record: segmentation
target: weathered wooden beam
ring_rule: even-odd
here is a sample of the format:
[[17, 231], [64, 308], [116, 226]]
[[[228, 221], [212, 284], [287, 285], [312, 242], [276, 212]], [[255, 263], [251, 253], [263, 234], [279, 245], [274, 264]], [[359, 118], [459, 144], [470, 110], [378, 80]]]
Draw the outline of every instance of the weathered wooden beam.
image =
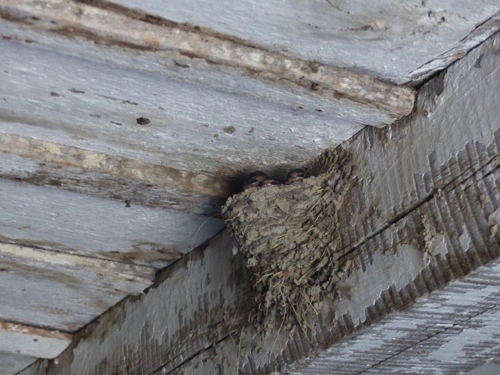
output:
[[68, 347], [71, 342], [72, 338], [71, 334], [59, 332], [11, 322], [0, 320], [0, 351], [17, 354], [34, 358], [55, 358], [64, 350]]
[[[486, 317], [498, 287], [477, 289], [477, 281], [494, 278], [496, 286], [500, 251], [500, 191], [499, 124], [490, 118], [497, 118], [500, 110], [495, 95], [500, 72], [496, 67], [496, 37], [489, 41], [422, 88], [415, 116], [384, 130], [366, 129], [342, 148], [353, 155], [355, 182], [344, 198], [340, 220], [331, 227], [339, 226], [338, 262], [345, 266], [344, 281], [335, 295], [331, 295], [307, 335], [297, 327], [290, 331], [277, 325], [275, 334], [267, 337], [247, 324], [253, 298], [250, 281], [243, 268], [240, 255], [232, 255], [233, 243], [226, 237], [222, 236], [169, 269], [146, 295], [124, 302], [83, 332], [72, 347], [59, 358], [58, 368], [50, 367], [49, 374], [72, 372], [88, 375], [121, 370], [160, 374], [179, 373], [193, 374], [222, 373], [260, 374], [270, 373], [304, 357], [314, 355], [355, 331], [359, 331], [393, 313], [413, 306], [425, 312], [429, 307], [420, 299], [456, 280], [464, 278], [464, 286], [451, 286], [452, 293], [443, 292], [443, 302], [437, 309], [443, 313], [428, 320], [425, 314], [419, 316], [424, 322], [413, 332], [420, 336], [429, 324], [432, 332], [439, 333], [440, 325], [449, 323], [449, 315], [457, 314], [455, 324], [467, 326], [468, 312], [463, 320], [460, 313], [477, 304], [477, 312]], [[476, 366], [479, 357], [469, 357], [462, 351], [457, 355], [468, 366]], [[442, 339], [426, 358], [433, 359], [447, 343]], [[405, 345], [406, 335], [391, 338], [395, 344]], [[452, 362], [430, 363], [444, 369]], [[466, 287], [472, 295], [452, 292]], [[367, 366], [377, 363], [378, 357], [364, 361]], [[181, 282], [184, 292], [174, 292]], [[474, 67], [481, 54], [481, 68]], [[485, 318], [483, 326], [495, 326]], [[113, 321], [121, 321], [118, 330]], [[457, 331], [454, 340], [461, 338]], [[419, 347], [414, 340], [409, 344]]]
[[[500, 264], [496, 262], [490, 266], [482, 267], [466, 278], [452, 282], [442, 290], [420, 298], [413, 304], [409, 303], [400, 311], [393, 312], [378, 322], [374, 321], [353, 334], [350, 322], [342, 323], [334, 330], [338, 343], [325, 350], [317, 341], [296, 335], [276, 358], [261, 357], [262, 361], [251, 360], [240, 373], [245, 374], [279, 373], [298, 375], [323, 375], [339, 373], [348, 375], [361, 374], [407, 374], [424, 375], [434, 372], [453, 375], [466, 372], [480, 366], [493, 358], [500, 356], [500, 348], [498, 344], [498, 335], [500, 311], [498, 307]], [[157, 370], [154, 375], [175, 374], [235, 373], [227, 369], [236, 362], [232, 357], [240, 353], [240, 348], [228, 340], [199, 353], [182, 367], [171, 372], [168, 368]], [[380, 302], [368, 310], [372, 319], [376, 317], [384, 303]], [[411, 301], [413, 289], [404, 289], [401, 294], [406, 301]], [[308, 352], [308, 358], [290, 367], [284, 365], [305, 356]], [[268, 362], [281, 363], [281, 371], [272, 372], [279, 366], [271, 366]], [[280, 345], [282, 338], [273, 338], [267, 339]], [[315, 337], [328, 336], [328, 332], [324, 331]], [[257, 350], [267, 350], [257, 345]]]
[[[1, 10], [5, 18], [23, 23], [40, 31], [45, 30], [58, 34], [74, 37], [83, 37], [99, 43], [146, 51], [169, 51], [178, 58], [198, 59], [206, 62], [215, 70], [237, 69], [237, 75], [245, 74], [251, 76], [258, 81], [271, 82], [278, 87], [292, 85], [294, 91], [299, 91], [305, 96], [321, 97], [334, 105], [338, 103], [342, 105], [343, 119], [353, 123], [377, 126], [383, 126], [410, 113], [413, 107], [414, 93], [411, 89], [388, 84], [363, 74], [269, 51], [225, 35], [203, 31], [196, 27], [183, 25], [105, 2], [94, 1], [76, 2], [65, 0], [47, 0], [42, 2], [30, 0], [16, 1], [7, 0], [2, 3]], [[371, 116], [365, 116], [363, 111], [370, 108]], [[45, 22], [32, 22], [34, 17]]]
[[[233, 68], [215, 69], [211, 65], [182, 56], [177, 51], [141, 52], [106, 47], [49, 33], [39, 33], [35, 26], [43, 21], [26, 16], [24, 21], [36, 24], [26, 28], [10, 22], [0, 22], [1, 79], [4, 84], [0, 86], [0, 151], [4, 154], [0, 161], [1, 177], [43, 185], [54, 186], [99, 197], [133, 201], [132, 203], [212, 216], [217, 214], [223, 199], [240, 187], [238, 183], [242, 176], [253, 169], [262, 169], [269, 173], [286, 175], [286, 170], [297, 167], [322, 150], [350, 137], [361, 129], [368, 119], [378, 121], [382, 118], [370, 107], [352, 109], [315, 91], [280, 86], [250, 77]], [[137, 124], [137, 118], [149, 118], [150, 124]], [[353, 113], [361, 114], [363, 118], [347, 119]], [[34, 85], [32, 76], [45, 77]]]
[[[428, 83], [420, 92], [415, 111], [410, 118], [382, 131], [373, 131], [366, 129], [344, 147], [352, 155], [354, 164], [359, 166], [356, 173], [357, 188], [349, 199], [350, 203], [339, 211], [340, 221], [351, 223], [337, 230], [337, 248], [348, 254], [353, 247], [367, 241], [388, 226], [429, 200], [467, 181], [473, 181], [476, 176], [488, 175], [498, 167], [500, 157], [498, 152], [500, 132], [493, 119], [498, 111], [495, 99], [496, 90], [490, 83], [500, 78], [496, 58], [498, 51], [499, 35], [496, 35]], [[496, 198], [486, 193], [480, 200], [481, 205], [469, 208], [472, 213], [479, 214], [479, 207], [484, 210], [485, 221], [495, 210]], [[326, 156], [315, 160], [312, 164], [321, 165], [321, 159], [328, 160]]]
[[282, 53], [337, 66], [369, 73], [380, 78], [400, 83], [424, 79], [445, 68], [499, 30], [498, 14], [500, 7], [495, 0], [482, 1], [480, 6], [476, 3], [458, 3], [454, 1], [441, 1], [439, 5], [426, 1], [403, 2], [396, 0], [372, 0], [368, 7], [365, 1], [346, 1], [287, 2], [273, 0], [263, 3], [257, 0], [241, 2], [198, 0], [151, 1], [131, 0], [87, 1], [83, 2], [111, 8], [109, 2], [181, 23], [193, 25], [242, 38], [248, 42]]
[[[460, 374], [478, 367], [496, 357], [500, 357], [500, 307], [498, 303], [500, 296], [500, 261], [487, 266], [482, 267], [465, 278], [451, 283], [441, 290], [419, 299], [417, 303], [401, 311], [394, 312], [377, 324], [366, 328], [352, 337], [332, 346], [316, 358], [297, 362], [287, 373], [297, 375], [317, 375], [339, 373], [347, 375], [364, 373], [383, 374], [405, 374], [426, 375], [440, 370], [444, 374]], [[498, 373], [499, 367], [496, 372], [483, 372], [493, 374]]]

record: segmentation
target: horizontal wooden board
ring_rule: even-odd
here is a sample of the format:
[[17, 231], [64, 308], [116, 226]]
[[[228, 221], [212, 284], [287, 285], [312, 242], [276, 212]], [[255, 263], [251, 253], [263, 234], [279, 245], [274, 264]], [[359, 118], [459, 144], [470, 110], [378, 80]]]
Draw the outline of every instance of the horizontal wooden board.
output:
[[[222, 170], [246, 170], [250, 168], [271, 166], [294, 167], [324, 149], [350, 137], [371, 121], [380, 121], [370, 108], [353, 108], [328, 99], [302, 96], [295, 90], [288, 91], [250, 78], [205, 71], [201, 72], [205, 77], [195, 77], [205, 82], [184, 80], [184, 71], [157, 71], [158, 58], [136, 60], [135, 55], [119, 54], [122, 64], [128, 60], [131, 66], [125, 67], [106, 65], [39, 48], [37, 44], [24, 45], [16, 42], [0, 40], [0, 52], [5, 58], [0, 61], [0, 78], [4, 84], [0, 88], [0, 131], [144, 161], [193, 172], [216, 172]], [[146, 125], [138, 125], [137, 118], [146, 118], [151, 122]], [[355, 111], [363, 116], [353, 120], [347, 119]], [[149, 65], [150, 71], [142, 72], [134, 69], [137, 63], [144, 71]], [[87, 49], [83, 46], [79, 52], [83, 56]], [[111, 57], [113, 53], [106, 51], [106, 56]], [[216, 79], [215, 87], [210, 84]]]
[[14, 181], [0, 180], [0, 240], [21, 245], [32, 245], [44, 249], [55, 250], [66, 253], [158, 268], [164, 267], [207, 240], [223, 228], [222, 220], [203, 216], [199, 216], [134, 205], [127, 207], [126, 202], [95, 198], [80, 194], [60, 190], [53, 187], [41, 187]]
[[60, 354], [71, 343], [72, 335], [70, 334], [38, 328], [16, 323], [5, 322], [0, 320], [0, 353], [7, 352], [16, 355], [26, 356], [23, 358], [15, 357], [25, 363], [30, 361], [33, 362], [37, 357], [44, 358], [54, 358]]
[[[75, 331], [95, 318], [130, 294], [139, 294], [152, 283], [155, 271], [151, 268], [57, 252], [22, 246], [0, 243], [0, 315], [0, 319], [16, 322], [32, 326], [67, 331]], [[3, 341], [8, 348], [8, 341]]]
[[163, 165], [159, 165], [128, 158], [114, 156], [107, 154], [45, 141], [0, 132], [0, 150], [2, 157], [0, 161], [0, 178], [24, 182], [42, 186], [49, 186], [102, 198], [107, 198], [127, 202], [131, 205], [139, 205], [148, 207], [169, 209], [180, 212], [219, 217], [221, 204], [235, 191], [242, 189], [239, 181], [224, 174], [209, 175], [180, 170]]
[[[111, 2], [136, 9], [177, 22], [185, 22], [241, 38], [249, 42], [306, 59], [320, 61], [336, 66], [352, 68], [400, 83], [416, 78], [421, 78], [443, 68], [499, 30], [500, 24], [495, 21], [492, 29], [482, 28], [479, 33], [475, 32], [476, 27], [486, 21], [500, 10], [500, 6], [496, 0], [484, 0], [471, 2], [449, 0], [437, 2], [414, 0], [410, 1], [386, 0], [365, 1], [345, 1], [341, 0], [315, 1], [308, 0], [294, 1], [271, 0], [264, 3], [256, 0], [237, 1], [181, 0], [170, 1], [112, 0]], [[463, 43], [464, 47], [455, 49], [455, 58], [442, 59], [442, 55]], [[438, 62], [417, 73], [413, 73], [436, 58]], [[471, 33], [476, 34], [471, 38], [466, 37]]]

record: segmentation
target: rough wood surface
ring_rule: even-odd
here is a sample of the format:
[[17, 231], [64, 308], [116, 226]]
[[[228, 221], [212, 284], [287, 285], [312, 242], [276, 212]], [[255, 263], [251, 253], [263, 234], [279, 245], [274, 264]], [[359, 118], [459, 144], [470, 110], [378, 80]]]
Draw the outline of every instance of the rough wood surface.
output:
[[374, 0], [369, 2], [336, 0], [267, 1], [249, 0], [236, 2], [228, 0], [214, 2], [209, 0], [177, 0], [171, 1], [111, 0], [110, 2], [134, 8], [178, 22], [184, 22], [242, 38], [249, 43], [259, 44], [276, 51], [306, 59], [320, 61], [336, 66], [356, 69], [384, 79], [402, 83], [415, 79], [422, 79], [446, 67], [500, 29], [498, 18], [489, 20], [491, 16], [500, 10], [498, 2], [494, 0], [466, 1], [449, 0], [436, 2], [415, 0], [402, 2], [398, 0]]
[[[372, 131], [368, 129], [346, 145], [346, 150], [353, 155], [354, 162], [360, 169], [357, 176], [359, 183], [358, 189], [353, 192], [350, 204], [343, 207], [339, 215], [341, 220], [350, 224], [337, 231], [337, 248], [348, 254], [354, 246], [361, 244], [427, 201], [438, 196], [447, 190], [452, 190], [458, 185], [479, 176], [486, 176], [497, 168], [500, 162], [498, 148], [499, 128], [494, 120], [498, 111], [495, 89], [491, 83], [500, 79], [497, 61], [500, 36], [497, 35], [470, 53], [465, 58], [431, 81], [421, 90], [415, 112], [407, 121], [402, 121], [383, 131]], [[491, 214], [496, 201], [487, 194], [479, 199], [482, 205], [471, 209], [477, 215], [482, 208]], [[328, 163], [328, 153], [315, 164]]]
[[128, 208], [125, 202], [91, 197], [50, 187], [42, 187], [15, 181], [0, 180], [0, 208], [2, 212], [0, 216], [0, 240], [9, 243], [32, 246], [48, 250], [160, 269], [168, 265], [211, 237], [223, 228], [223, 222], [218, 219], [138, 206], [132, 203]]
[[[231, 250], [234, 241], [226, 234], [222, 234], [211, 240], [209, 244], [194, 251], [187, 257], [166, 270], [155, 285], [138, 298], [132, 298], [122, 302], [101, 318], [87, 327], [76, 337], [76, 341], [66, 352], [67, 356], [60, 357], [57, 366], [47, 368], [51, 371], [78, 375], [111, 373], [148, 374], [168, 362], [169, 368], [175, 368], [183, 363], [195, 353], [203, 350], [216, 342], [227, 339], [232, 332], [233, 323], [239, 323], [238, 314], [246, 309], [244, 300], [240, 299], [246, 289], [246, 276], [241, 257], [233, 257]], [[41, 364], [41, 372], [46, 366]]]
[[[8, 352], [33, 358], [54, 358], [60, 354], [71, 342], [72, 338], [71, 334], [48, 330], [16, 323], [0, 320], [0, 352]], [[25, 358], [23, 362], [28, 362], [30, 358]]]
[[0, 150], [2, 157], [0, 164], [0, 176], [4, 179], [19, 181], [42, 186], [50, 186], [102, 198], [109, 198], [136, 205], [167, 209], [201, 215], [212, 216], [219, 216], [221, 205], [237, 186], [232, 186], [225, 176], [204, 174], [180, 170], [165, 165], [153, 164], [135, 159], [111, 155], [101, 152], [90, 151], [83, 148], [64, 145], [11, 134], [0, 133]]
[[[105, 260], [66, 254], [58, 252], [0, 243], [0, 282], [3, 286], [0, 290], [0, 319], [66, 331], [75, 331], [89, 322], [130, 294], [137, 294], [150, 285], [155, 273], [154, 269]], [[9, 341], [3, 341], [6, 346]]]
[[[363, 55], [355, 72], [312, 60], [311, 51], [284, 51], [257, 38], [242, 40], [205, 28], [157, 17], [122, 6], [133, 1], [5, 0], [0, 4], [0, 113], [0, 177], [0, 243], [0, 291], [0, 318], [8, 321], [1, 332], [0, 350], [24, 354], [26, 358], [3, 357], [16, 365], [34, 356], [51, 358], [65, 348], [71, 337], [48, 337], [42, 332], [77, 330], [130, 293], [137, 293], [149, 284], [153, 275], [221, 229], [220, 220], [159, 209], [155, 207], [212, 215], [214, 203], [230, 194], [232, 178], [255, 166], [277, 174], [303, 163], [323, 148], [333, 146], [369, 125], [381, 127], [408, 114], [413, 107], [414, 91], [385, 83], [364, 74], [369, 71], [397, 81], [425, 77], [458, 57], [498, 29], [496, 16], [476, 27], [499, 8], [488, 1], [459, 9], [445, 2], [440, 10], [424, 2], [412, 3], [375, 2], [373, 7], [393, 5], [391, 12], [366, 18], [359, 12], [359, 30], [352, 30], [356, 5], [308, 3], [304, 18], [316, 15], [322, 23], [339, 10], [350, 32], [380, 41], [353, 41], [351, 51], [361, 48]], [[422, 89], [416, 110], [409, 118], [383, 130], [364, 129], [342, 148], [352, 155], [357, 170], [329, 234], [329, 245], [336, 249], [334, 260], [346, 274], [317, 316], [312, 315], [306, 331], [277, 324], [275, 333], [257, 332], [248, 322], [255, 298], [241, 254], [235, 253], [226, 233], [159, 273], [157, 281], [143, 294], [125, 299], [76, 335], [76, 340], [56, 361], [43, 360], [28, 368], [23, 374], [100, 375], [104, 373], [206, 374], [213, 373], [265, 374], [317, 352], [392, 312], [409, 307], [416, 299], [467, 275], [499, 258], [500, 192], [498, 106], [496, 97], [498, 38], [491, 39]], [[437, 342], [428, 359], [429, 367], [450, 341], [457, 355], [437, 364], [444, 369], [457, 358], [470, 367], [488, 355], [496, 355], [496, 345], [471, 357], [469, 348], [455, 346], [462, 337], [477, 346], [498, 338], [485, 329], [496, 317], [494, 308], [480, 312], [487, 320], [466, 319], [480, 326], [481, 338], [458, 334], [453, 339]], [[463, 299], [439, 306], [440, 311], [460, 314], [460, 307], [485, 302], [462, 295]], [[363, 364], [384, 371], [381, 361], [393, 366], [399, 358], [384, 357]], [[313, 162], [312, 169], [332, 164], [331, 152]], [[289, 5], [282, 3], [283, 12], [261, 17], [261, 25], [278, 14], [290, 18]], [[328, 353], [303, 365], [324, 367]], [[399, 15], [412, 14], [403, 31], [398, 29]], [[433, 333], [441, 321], [421, 317]], [[368, 53], [375, 45], [384, 56]], [[239, 5], [242, 9], [254, 3], [250, 0]], [[308, 38], [297, 37], [297, 47]], [[418, 12], [405, 12], [414, 4]], [[262, 10], [277, 6], [271, 1]], [[407, 39], [394, 41], [403, 32]], [[162, 9], [178, 6], [174, 1]]]
[[[486, 278], [497, 277], [497, 262], [500, 255], [500, 202], [499, 135], [496, 83], [500, 77], [496, 62], [498, 38], [493, 38], [424, 87], [419, 97], [418, 110], [412, 117], [385, 130], [366, 129], [343, 146], [356, 160], [358, 182], [345, 199], [338, 220], [343, 230], [338, 232], [339, 262], [352, 264], [341, 295], [331, 303], [325, 304], [309, 335], [296, 328], [291, 332], [277, 327], [272, 339], [245, 325], [253, 297], [247, 275], [242, 273], [241, 259], [231, 255], [232, 242], [214, 242], [204, 250], [199, 251], [190, 264], [178, 263], [179, 268], [172, 268], [147, 295], [126, 302], [111, 311], [107, 321], [102, 320], [91, 326], [71, 350], [61, 355], [57, 369], [47, 361], [39, 364], [51, 374], [91, 375], [126, 368], [130, 373], [185, 374], [227, 373], [266, 374], [307, 356], [315, 356], [324, 348], [396, 311], [421, 306], [420, 298], [462, 277], [471, 286], [472, 299], [465, 293], [452, 294], [444, 290], [440, 316], [421, 315], [424, 323], [416, 327], [415, 335], [423, 335], [428, 326], [435, 332], [453, 316], [482, 304], [477, 295], [477, 279], [466, 277], [475, 270]], [[457, 348], [456, 356], [467, 369], [488, 355], [496, 355], [496, 345], [486, 348], [483, 344], [495, 338], [491, 333], [475, 341], [481, 348], [481, 355], [468, 357], [466, 347]], [[455, 360], [451, 357], [440, 363], [435, 358], [450, 340], [437, 341], [422, 367], [433, 365], [443, 371]], [[170, 294], [180, 279], [186, 293]], [[492, 296], [482, 287], [484, 302], [490, 303]], [[328, 154], [315, 165], [328, 165]], [[323, 366], [329, 359], [319, 357], [317, 366]], [[377, 362], [367, 358], [364, 363], [367, 367]], [[123, 324], [117, 329], [112, 321], [119, 321]], [[124, 343], [114, 348], [112, 342]], [[396, 346], [398, 337], [391, 337]], [[404, 345], [406, 334], [400, 337]], [[171, 313], [178, 317], [174, 322]]]
[[[318, 359], [301, 361], [285, 373], [292, 375], [322, 375], [340, 373], [347, 375], [356, 374], [396, 374], [425, 375], [435, 373], [446, 375], [454, 375], [467, 372], [500, 355], [500, 307], [498, 303], [500, 296], [500, 262], [495, 262], [490, 266], [483, 267], [463, 280], [453, 282], [442, 290], [422, 298], [414, 305], [400, 312], [394, 312], [378, 324], [369, 327], [320, 354]], [[495, 372], [476, 372], [474, 375], [499, 373]]]
[[[208, 33], [192, 27], [134, 12], [122, 7], [112, 6], [108, 3], [99, 1], [78, 3], [66, 0], [48, 0], [44, 2], [29, 0], [17, 1], [5, 0], [2, 5], [3, 12], [9, 14], [3, 18], [17, 19], [21, 23], [25, 14], [54, 21], [56, 26], [50, 24], [46, 28], [55, 33], [67, 35], [88, 37], [107, 44], [130, 47], [141, 50], [165, 51], [169, 50], [179, 57], [183, 56], [194, 60], [199, 59], [212, 65], [214, 70], [232, 68], [253, 77], [254, 82], [272, 82], [276, 88], [285, 88], [292, 84], [295, 90], [307, 96], [312, 92], [332, 105], [347, 123], [383, 126], [408, 114], [413, 107], [414, 93], [411, 89], [387, 84], [364, 74], [317, 63], [311, 59], [303, 60], [262, 49], [223, 35]], [[206, 95], [202, 95], [205, 101], [211, 99]], [[43, 28], [42, 22], [34, 25]], [[183, 90], [178, 90], [180, 100]], [[233, 108], [232, 113], [239, 113]], [[197, 97], [191, 96], [191, 101]]]
[[32, 364], [37, 361], [37, 358], [26, 356], [16, 353], [15, 354], [6, 352], [0, 351], [0, 375], [9, 375], [16, 374], [26, 368]]

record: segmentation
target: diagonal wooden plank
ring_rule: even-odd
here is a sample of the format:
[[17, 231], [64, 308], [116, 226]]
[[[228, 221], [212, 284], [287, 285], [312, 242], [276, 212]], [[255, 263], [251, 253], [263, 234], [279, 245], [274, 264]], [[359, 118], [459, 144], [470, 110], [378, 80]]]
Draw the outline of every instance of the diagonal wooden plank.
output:
[[132, 200], [130, 208], [122, 201], [97, 198], [49, 187], [42, 187], [20, 182], [0, 179], [0, 208], [2, 212], [0, 216], [0, 240], [8, 243], [31, 246], [65, 253], [97, 258], [159, 269], [165, 267], [208, 239], [223, 228], [223, 222], [219, 219], [135, 205]]
[[139, 0], [121, 0], [99, 1], [79, 0], [83, 2], [94, 4], [104, 7], [116, 4], [181, 23], [186, 23], [241, 38], [251, 43], [308, 60], [320, 61], [332, 65], [356, 69], [387, 80], [403, 83], [413, 79], [422, 79], [446, 67], [499, 30], [498, 22], [489, 18], [500, 9], [496, 0], [484, 0], [472, 3], [458, 3], [452, 0], [441, 1], [437, 4], [427, 1], [402, 2], [397, 0], [381, 0], [371, 1], [368, 7], [364, 1], [337, 1], [333, 0], [284, 2], [279, 0], [271, 0], [264, 3], [254, 0], [242, 2], [199, 0], [175, 0], [167, 2], [160, 0], [143, 1]]
[[124, 203], [128, 201], [130, 205], [138, 205], [159, 208], [208, 216], [219, 216], [221, 205], [228, 196], [241, 186], [225, 176], [190, 172], [163, 165], [149, 163], [144, 161], [84, 149], [12, 134], [0, 133], [0, 150], [2, 157], [0, 164], [0, 178], [25, 182], [37, 185], [55, 187], [101, 198], [120, 200]]

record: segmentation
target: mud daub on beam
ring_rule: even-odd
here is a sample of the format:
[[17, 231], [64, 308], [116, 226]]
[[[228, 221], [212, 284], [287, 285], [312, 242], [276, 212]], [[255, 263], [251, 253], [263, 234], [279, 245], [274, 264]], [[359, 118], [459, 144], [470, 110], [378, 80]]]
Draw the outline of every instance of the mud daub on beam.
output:
[[332, 167], [324, 174], [304, 180], [293, 185], [269, 186], [259, 189], [249, 189], [240, 194], [231, 197], [223, 208], [223, 214], [227, 227], [239, 243], [241, 252], [246, 256], [247, 265], [254, 276], [253, 285], [255, 289], [258, 309], [255, 316], [256, 328], [270, 332], [278, 322], [288, 328], [295, 322], [304, 327], [311, 315], [315, 317], [321, 309], [326, 295], [331, 296], [335, 294], [337, 282], [346, 278], [350, 261], [341, 263], [335, 262], [335, 242], [332, 237], [333, 229], [338, 223], [336, 213], [344, 201], [344, 197], [353, 185], [353, 166], [350, 154], [338, 148], [331, 156]]
[[[245, 256], [251, 272], [256, 273], [254, 280], [260, 309], [256, 321], [263, 328], [271, 328], [274, 322], [274, 334], [280, 328], [284, 316], [295, 313], [292, 308], [287, 313], [286, 306], [299, 306], [310, 313], [305, 334], [303, 330], [287, 330], [289, 322], [281, 328], [290, 334], [285, 347], [263, 366], [242, 367], [243, 374], [270, 373], [270, 369], [283, 368], [289, 363], [311, 355], [316, 349], [326, 347], [375, 322], [393, 311], [406, 309], [419, 298], [444, 287], [449, 283], [468, 275], [481, 265], [486, 265], [500, 256], [500, 177], [498, 150], [494, 143], [488, 148], [476, 145], [474, 153], [467, 147], [474, 168], [457, 169], [448, 177], [452, 182], [433, 192], [410, 210], [406, 210], [396, 221], [392, 221], [359, 244], [345, 251], [338, 240], [318, 232], [330, 230], [335, 236], [348, 225], [343, 216], [336, 216], [339, 211], [352, 210], [354, 202], [349, 198], [357, 194], [359, 176], [348, 154], [339, 149], [324, 157], [324, 166], [331, 162], [334, 169], [325, 172], [323, 167], [318, 169], [322, 174], [304, 181], [301, 185], [277, 186], [245, 192], [231, 198], [223, 210], [228, 227], [238, 241]], [[325, 256], [331, 263], [323, 266], [335, 276], [327, 281], [333, 285], [332, 292], [324, 291], [317, 300], [312, 301], [310, 292], [316, 286], [315, 281], [319, 273], [312, 272], [307, 283], [297, 285], [292, 277], [275, 279], [265, 273], [291, 271], [295, 266], [302, 272], [300, 255], [310, 256], [311, 242], [317, 246], [319, 256], [322, 248], [333, 251], [333, 259], [327, 251]], [[344, 303], [343, 284], [354, 282], [364, 273], [378, 274], [378, 279], [388, 281], [372, 287], [381, 291], [373, 301], [358, 299], [356, 295], [347, 297], [351, 302]], [[420, 254], [421, 260], [412, 264], [392, 264], [391, 259], [405, 253]], [[322, 223], [321, 194], [334, 195], [342, 202], [333, 203], [325, 198], [329, 223]], [[344, 176], [342, 184], [328, 193], [323, 192], [330, 181], [340, 175]], [[406, 283], [396, 286], [391, 280], [399, 273], [407, 274]], [[303, 300], [297, 303], [290, 295], [279, 294], [283, 291], [300, 290], [299, 295]], [[285, 198], [294, 207], [282, 212], [277, 211]], [[317, 317], [314, 303], [328, 302]], [[382, 274], [377, 261], [382, 257], [387, 259]], [[362, 308], [364, 318], [353, 321], [353, 316], [359, 316], [358, 308]], [[286, 256], [297, 251], [299, 256], [290, 261]], [[293, 285], [288, 290], [282, 285]], [[304, 223], [314, 224], [308, 228]]]

